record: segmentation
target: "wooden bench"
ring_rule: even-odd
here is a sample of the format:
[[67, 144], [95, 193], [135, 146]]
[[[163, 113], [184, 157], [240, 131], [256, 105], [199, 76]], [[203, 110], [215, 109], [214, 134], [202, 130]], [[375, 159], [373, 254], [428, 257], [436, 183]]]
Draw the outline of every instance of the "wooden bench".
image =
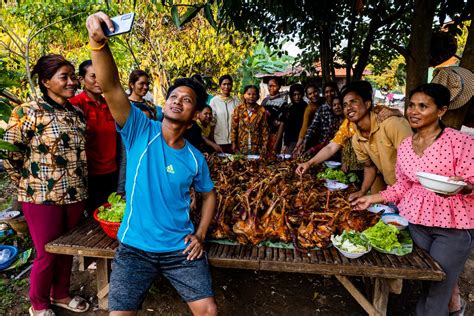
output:
[[[211, 243], [207, 247], [209, 262], [213, 267], [287, 272], [334, 275], [364, 309], [370, 315], [386, 315], [389, 293], [401, 294], [403, 279], [439, 281], [446, 276], [438, 264], [422, 250], [416, 247], [411, 254], [401, 257], [383, 254], [374, 250], [358, 259], [348, 259], [343, 256], [333, 247], [326, 250], [312, 250], [306, 255], [292, 249], [283, 249], [267, 247], [223, 245]], [[106, 236], [98, 224], [91, 219], [72, 231], [46, 245], [46, 251], [57, 254], [74, 255], [96, 258], [97, 268], [97, 293], [100, 309], [107, 309], [109, 284], [110, 261], [114, 256], [118, 242]], [[347, 276], [360, 276], [373, 282], [373, 298], [370, 300], [353, 285]]]

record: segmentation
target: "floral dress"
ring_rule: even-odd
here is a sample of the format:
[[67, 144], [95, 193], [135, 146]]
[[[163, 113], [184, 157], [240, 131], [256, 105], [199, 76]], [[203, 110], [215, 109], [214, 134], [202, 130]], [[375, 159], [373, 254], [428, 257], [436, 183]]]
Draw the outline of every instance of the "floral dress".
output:
[[266, 146], [268, 139], [268, 127], [266, 117], [266, 112], [264, 108], [258, 104], [254, 107], [251, 107], [244, 103], [238, 106], [234, 111], [233, 116], [231, 132], [231, 140], [232, 144], [236, 144], [241, 154], [257, 154], [261, 155], [265, 154]]

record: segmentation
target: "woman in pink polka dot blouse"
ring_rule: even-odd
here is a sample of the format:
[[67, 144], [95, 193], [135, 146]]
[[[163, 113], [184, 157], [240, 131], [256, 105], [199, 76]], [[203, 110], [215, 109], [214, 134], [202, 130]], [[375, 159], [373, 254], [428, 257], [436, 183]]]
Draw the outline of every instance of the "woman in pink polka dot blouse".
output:
[[[359, 198], [353, 204], [356, 209], [365, 209], [373, 203], [397, 203], [401, 215], [410, 222], [409, 229], [415, 243], [430, 254], [440, 265], [446, 273], [446, 280], [439, 282], [434, 282], [423, 292], [416, 309], [416, 315], [463, 315], [459, 312], [463, 308], [457, 284], [458, 278], [474, 244], [474, 196], [473, 192], [474, 174], [474, 138], [467, 134], [443, 126], [440, 119], [447, 110], [450, 99], [450, 91], [440, 84], [423, 84], [410, 93], [410, 103], [407, 109], [407, 115], [410, 125], [416, 132], [413, 136], [404, 140], [398, 150], [396, 168], [396, 183], [380, 193]], [[456, 195], [441, 195], [430, 191], [421, 186], [416, 175], [418, 171], [427, 172], [451, 177], [452, 179], [465, 181], [468, 185]]]

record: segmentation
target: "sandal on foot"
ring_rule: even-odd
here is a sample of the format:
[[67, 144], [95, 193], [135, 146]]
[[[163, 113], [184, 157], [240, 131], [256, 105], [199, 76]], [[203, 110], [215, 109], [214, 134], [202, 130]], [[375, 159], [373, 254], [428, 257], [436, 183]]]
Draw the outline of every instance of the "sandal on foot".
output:
[[[56, 314], [50, 309], [40, 310], [42, 311], [34, 311], [32, 305], [29, 309], [29, 315], [32, 316], [55, 316]], [[34, 313], [36, 312], [36, 314]]]
[[[89, 309], [90, 305], [89, 304], [86, 300], [79, 296], [74, 296], [68, 304], [57, 302], [58, 301], [51, 300], [51, 304], [60, 307], [77, 313], [81, 313], [85, 312]], [[83, 302], [86, 306], [83, 308], [79, 308], [79, 307]]]
[[449, 312], [449, 316], [464, 316], [465, 311], [467, 304], [465, 300], [463, 299], [461, 299], [461, 308], [459, 310], [451, 312]]

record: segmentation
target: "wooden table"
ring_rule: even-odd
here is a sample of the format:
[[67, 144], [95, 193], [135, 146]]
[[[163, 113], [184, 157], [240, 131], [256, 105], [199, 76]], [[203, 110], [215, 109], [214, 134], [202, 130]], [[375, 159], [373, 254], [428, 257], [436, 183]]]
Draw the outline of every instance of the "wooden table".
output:
[[[411, 254], [401, 257], [383, 254], [374, 250], [358, 259], [348, 259], [343, 256], [333, 247], [327, 250], [312, 250], [306, 255], [292, 249], [282, 249], [269, 247], [224, 245], [211, 243], [207, 247], [209, 262], [214, 267], [287, 272], [308, 273], [313, 274], [334, 275], [364, 309], [371, 315], [386, 315], [389, 293], [401, 294], [403, 279], [439, 281], [446, 276], [438, 264], [422, 250], [416, 247]], [[97, 266], [97, 293], [100, 309], [107, 309], [109, 284], [110, 260], [114, 255], [118, 245], [117, 241], [107, 237], [98, 224], [91, 219], [67, 234], [47, 244], [45, 248], [50, 253], [73, 255], [96, 258]], [[360, 276], [373, 281], [373, 298], [370, 300], [353, 285], [347, 276]]]

